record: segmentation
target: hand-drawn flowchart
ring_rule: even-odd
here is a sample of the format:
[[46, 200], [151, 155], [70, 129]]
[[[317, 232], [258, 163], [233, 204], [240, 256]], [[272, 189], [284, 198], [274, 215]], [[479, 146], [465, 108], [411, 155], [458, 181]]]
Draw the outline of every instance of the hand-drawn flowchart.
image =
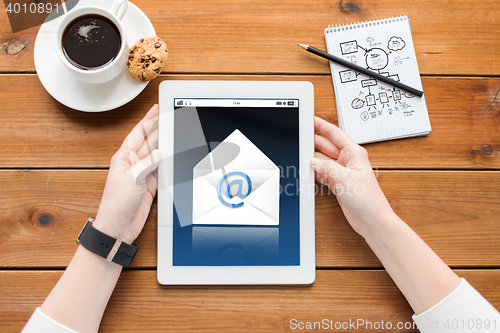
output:
[[[380, 84], [376, 79], [370, 78], [358, 78], [361, 74], [353, 70], [350, 69], [339, 71], [340, 84], [359, 85], [359, 94], [352, 100], [351, 105], [352, 109], [360, 112], [360, 118], [364, 121], [374, 118], [381, 117], [385, 112], [389, 115], [401, 112], [406, 116], [410, 116], [414, 114], [414, 108], [411, 100], [415, 95], [386, 84]], [[400, 37], [392, 36], [385, 45], [380, 41], [376, 41], [371, 37], [366, 38], [367, 47], [363, 47], [357, 40], [346, 41], [339, 44], [342, 54], [350, 61], [392, 79], [396, 81], [400, 81], [400, 75], [397, 73], [389, 73], [389, 68], [396, 70], [410, 58], [397, 53], [406, 47], [406, 42]], [[358, 62], [358, 58], [361, 54], [364, 64]], [[387, 51], [384, 48], [386, 45]]]

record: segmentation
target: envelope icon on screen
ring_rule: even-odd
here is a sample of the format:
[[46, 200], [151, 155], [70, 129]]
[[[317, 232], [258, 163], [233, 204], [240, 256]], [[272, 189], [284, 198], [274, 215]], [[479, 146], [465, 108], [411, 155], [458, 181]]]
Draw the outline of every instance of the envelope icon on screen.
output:
[[201, 160], [193, 169], [193, 224], [246, 225], [279, 225], [279, 192], [280, 172], [278, 167], [237, 128], [223, 142], [237, 144], [240, 148], [238, 156], [226, 165], [218, 165], [218, 160], [223, 160], [225, 145], [219, 145]]

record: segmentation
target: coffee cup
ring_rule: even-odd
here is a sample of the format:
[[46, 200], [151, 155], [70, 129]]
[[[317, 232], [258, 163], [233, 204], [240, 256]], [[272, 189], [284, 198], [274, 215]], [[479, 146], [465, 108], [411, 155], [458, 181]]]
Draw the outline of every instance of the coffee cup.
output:
[[82, 81], [95, 84], [107, 82], [119, 75], [125, 69], [128, 53], [128, 47], [126, 41], [124, 28], [121, 22], [128, 8], [128, 0], [115, 0], [109, 9], [95, 6], [76, 7], [63, 15], [57, 26], [55, 36], [55, 48], [59, 59], [75, 77]]

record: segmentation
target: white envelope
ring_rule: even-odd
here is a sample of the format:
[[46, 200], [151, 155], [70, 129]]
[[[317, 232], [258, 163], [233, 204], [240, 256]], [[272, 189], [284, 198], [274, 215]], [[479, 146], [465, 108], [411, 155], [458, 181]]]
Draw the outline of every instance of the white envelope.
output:
[[[279, 191], [280, 173], [278, 167], [237, 128], [222, 142], [230, 142], [238, 145], [240, 149], [238, 156], [228, 164], [221, 168], [217, 168], [217, 161], [214, 161], [214, 156], [222, 156], [224, 152], [217, 149], [224, 149], [223, 145], [219, 145], [193, 168], [193, 224], [251, 225], [279, 225]], [[222, 178], [232, 172], [243, 172], [251, 179], [252, 187], [250, 194], [243, 199], [237, 196], [230, 199], [221, 191], [221, 198], [231, 204], [244, 203], [238, 207], [230, 207], [221, 202], [218, 195], [218, 185]], [[242, 192], [246, 195], [248, 188], [248, 182], [245, 181]], [[228, 178], [230, 182], [233, 178]]]

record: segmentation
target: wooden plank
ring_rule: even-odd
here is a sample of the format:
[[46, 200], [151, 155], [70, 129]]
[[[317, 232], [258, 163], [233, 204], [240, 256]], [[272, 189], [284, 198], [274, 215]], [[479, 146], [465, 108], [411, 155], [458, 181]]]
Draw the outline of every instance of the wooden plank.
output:
[[[152, 82], [139, 97], [122, 108], [102, 113], [85, 113], [66, 108], [50, 97], [35, 75], [0, 75], [0, 124], [0, 167], [18, 168], [73, 167], [82, 168], [108, 167], [110, 159], [128, 133], [158, 99], [158, 85], [163, 80], [193, 79], [218, 80], [310, 80], [315, 86], [315, 111], [317, 115], [338, 124], [331, 76], [198, 76], [164, 76]], [[379, 168], [397, 168], [500, 169], [500, 137], [497, 132], [500, 127], [500, 80], [492, 78], [423, 78], [424, 89], [433, 130], [428, 137], [423, 137], [389, 141], [365, 145], [369, 152], [372, 164]]]
[[[428, 0], [403, 2], [393, 0], [373, 1], [369, 0], [339, 1], [277, 1], [227, 0], [223, 1], [205, 0], [193, 2], [180, 1], [136, 0], [135, 2], [150, 18], [159, 36], [165, 39], [170, 51], [170, 58], [165, 71], [169, 73], [324, 73], [330, 73], [328, 63], [301, 50], [296, 46], [296, 42], [307, 43], [325, 49], [323, 30], [330, 24], [343, 24], [402, 15], [407, 15], [410, 19], [417, 60], [422, 74], [462, 74], [469, 75], [500, 74], [500, 67], [497, 56], [500, 51], [500, 39], [496, 36], [500, 30], [500, 22], [495, 18], [500, 8], [500, 3], [496, 0], [473, 1], [459, 0], [453, 2]], [[38, 27], [12, 34], [7, 16], [2, 4], [0, 16], [0, 72], [34, 72], [33, 49]], [[14, 55], [8, 54], [4, 49], [16, 41], [27, 46], [22, 51]]]
[[[373, 325], [390, 322], [394, 329], [380, 331], [417, 332], [416, 329], [395, 329], [398, 322], [408, 322], [410, 327], [412, 311], [404, 298], [385, 271], [356, 271], [342, 270], [336, 271], [325, 270], [317, 272], [316, 282], [310, 286], [160, 286], [156, 280], [156, 271], [128, 271], [124, 272], [111, 299], [101, 324], [100, 332], [289, 332], [292, 318], [299, 322], [321, 322], [325, 319], [341, 323], [363, 319]], [[37, 306], [41, 304], [63, 272], [57, 271], [0, 271], [0, 321], [5, 332], [19, 332]], [[456, 273], [467, 279], [496, 309], [500, 308], [500, 270], [461, 270]], [[360, 323], [356, 331], [363, 332], [375, 331]]]
[[[500, 241], [500, 172], [490, 171], [379, 171], [378, 176], [381, 186], [396, 212], [452, 267], [500, 267], [500, 253], [497, 248]], [[0, 254], [0, 266], [13, 268], [32, 267], [44, 268], [48, 267], [65, 268], [77, 247], [75, 240], [86, 219], [96, 213], [104, 185], [107, 172], [103, 170], [34, 170], [30, 171], [0, 170], [0, 183], [2, 187], [0, 194]], [[316, 206], [316, 263], [318, 267], [353, 268], [381, 267], [380, 263], [360, 236], [353, 231], [345, 219], [334, 197], [324, 186], [318, 190]], [[145, 227], [137, 242], [141, 248], [132, 266], [143, 268], [155, 268], [157, 252], [157, 206], [155, 202]]]

